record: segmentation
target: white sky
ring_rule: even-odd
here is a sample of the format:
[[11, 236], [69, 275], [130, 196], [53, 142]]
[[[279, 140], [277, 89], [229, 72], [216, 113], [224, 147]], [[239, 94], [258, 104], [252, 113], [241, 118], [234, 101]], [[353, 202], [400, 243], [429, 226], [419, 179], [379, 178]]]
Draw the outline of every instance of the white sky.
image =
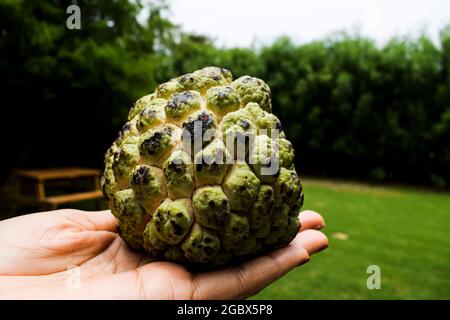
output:
[[416, 36], [424, 31], [434, 39], [438, 39], [439, 30], [450, 21], [450, 0], [313, 0], [199, 0], [169, 0], [171, 11], [170, 19], [181, 26], [183, 30], [212, 36], [218, 45], [247, 47], [248, 46], [269, 43], [278, 36], [287, 35], [297, 42], [302, 43], [326, 37], [335, 31], [356, 31], [365, 36], [369, 36], [382, 45], [391, 37], [406, 35]]

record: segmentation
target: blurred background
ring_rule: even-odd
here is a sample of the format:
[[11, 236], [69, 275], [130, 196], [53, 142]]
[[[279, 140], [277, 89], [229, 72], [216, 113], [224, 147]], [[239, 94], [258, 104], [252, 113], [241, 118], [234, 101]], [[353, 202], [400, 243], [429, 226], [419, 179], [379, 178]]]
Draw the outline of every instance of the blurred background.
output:
[[[157, 1], [109, 0], [63, 1], [0, 0], [0, 61], [1, 115], [0, 219], [39, 210], [28, 203], [18, 206], [17, 189], [27, 190], [39, 197], [53, 197], [52, 207], [70, 206], [90, 210], [106, 206], [92, 193], [77, 197], [82, 202], [68, 203], [64, 189], [82, 190], [103, 166], [103, 155], [124, 122], [129, 109], [138, 98], [153, 91], [159, 82], [214, 64], [232, 70], [235, 78], [248, 74], [264, 79], [273, 91], [273, 111], [281, 120], [288, 137], [296, 147], [296, 165], [305, 181], [305, 208], [321, 211], [327, 222], [326, 232], [330, 239], [330, 248], [305, 267], [291, 273], [259, 294], [256, 298], [315, 299], [415, 298], [450, 299], [450, 61], [450, 4], [446, 1], [313, 1], [215, 1], [197, 0]], [[369, 290], [367, 268], [373, 264], [381, 269], [381, 289]], [[72, 12], [65, 12], [72, 3], [80, 7], [81, 29], [68, 29], [66, 22]], [[53, 189], [42, 194], [44, 179], [50, 179]], [[62, 174], [47, 169], [69, 168]], [[61, 180], [76, 177], [81, 178], [75, 183]], [[95, 171], [78, 171], [73, 168], [91, 168]]]

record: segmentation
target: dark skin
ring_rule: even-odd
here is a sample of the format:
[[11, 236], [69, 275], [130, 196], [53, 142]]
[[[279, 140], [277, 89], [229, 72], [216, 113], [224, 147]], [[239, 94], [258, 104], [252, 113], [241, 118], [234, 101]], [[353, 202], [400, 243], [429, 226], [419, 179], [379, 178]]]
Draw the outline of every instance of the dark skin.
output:
[[[319, 213], [304, 210], [299, 217], [303, 227], [296, 237], [289, 245], [239, 265], [218, 270], [192, 274], [185, 267], [169, 262], [153, 261], [143, 254], [131, 250], [117, 234], [116, 221], [109, 210], [94, 212], [87, 212], [69, 209], [37, 213], [6, 220], [0, 222], [0, 298], [25, 299], [242, 299], [253, 295], [291, 270], [309, 261], [312, 255], [328, 247], [327, 237], [319, 231], [325, 224]], [[67, 284], [71, 272], [67, 269], [77, 266], [81, 277], [79, 289], [71, 289]]]

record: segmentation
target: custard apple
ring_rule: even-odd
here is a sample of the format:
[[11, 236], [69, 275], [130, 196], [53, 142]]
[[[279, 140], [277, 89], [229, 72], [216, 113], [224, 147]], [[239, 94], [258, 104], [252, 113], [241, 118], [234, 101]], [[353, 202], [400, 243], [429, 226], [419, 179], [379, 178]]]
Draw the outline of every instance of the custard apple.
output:
[[157, 259], [195, 266], [219, 266], [260, 254], [279, 246], [287, 244], [294, 238], [300, 227], [298, 216], [304, 198], [301, 183], [294, 166], [294, 149], [282, 130], [280, 121], [272, 112], [270, 89], [264, 81], [250, 76], [244, 76], [234, 80], [230, 71], [220, 67], [208, 67], [179, 77], [158, 86], [155, 92], [139, 99], [129, 113], [127, 122], [120, 131], [117, 138], [105, 154], [105, 167], [101, 182], [103, 192], [113, 214], [117, 218], [119, 234], [130, 247], [147, 253]]

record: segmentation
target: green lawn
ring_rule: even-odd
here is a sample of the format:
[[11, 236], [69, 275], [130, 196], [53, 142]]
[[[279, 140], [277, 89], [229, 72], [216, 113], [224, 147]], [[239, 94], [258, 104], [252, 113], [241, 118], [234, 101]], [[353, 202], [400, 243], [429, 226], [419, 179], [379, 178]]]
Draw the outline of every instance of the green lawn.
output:
[[[330, 244], [327, 250], [313, 257], [309, 263], [291, 272], [258, 294], [255, 298], [262, 299], [450, 299], [450, 195], [420, 190], [369, 186], [350, 183], [336, 183], [313, 180], [305, 180], [305, 209], [313, 209], [321, 213], [327, 221], [324, 231], [329, 236]], [[366, 284], [368, 275], [365, 271], [369, 265], [378, 265], [381, 269], [381, 290], [368, 290]], [[347, 234], [349, 239], [341, 240], [332, 235], [338, 232]]]

